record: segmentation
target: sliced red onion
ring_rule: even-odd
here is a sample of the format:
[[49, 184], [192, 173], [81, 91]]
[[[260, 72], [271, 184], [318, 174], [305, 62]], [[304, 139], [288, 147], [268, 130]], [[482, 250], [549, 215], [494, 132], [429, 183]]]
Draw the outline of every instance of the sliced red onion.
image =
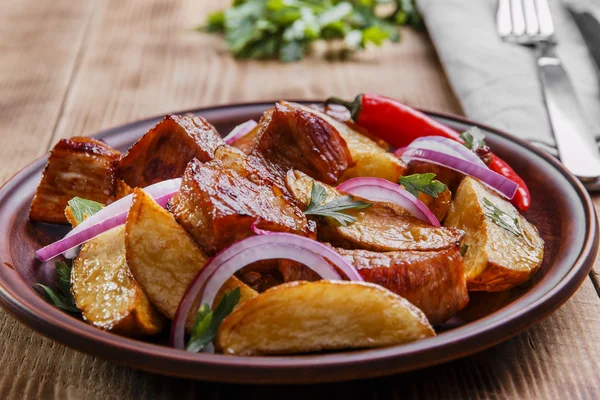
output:
[[253, 120], [249, 120], [235, 127], [224, 139], [225, 142], [230, 145], [239, 139], [247, 134], [255, 128], [257, 124], [257, 122]]
[[[64, 253], [66, 258], [73, 258], [76, 254], [76, 248], [83, 243], [114, 227], [124, 224], [133, 200], [133, 194], [130, 194], [107, 206], [81, 223], [71, 231], [62, 239], [42, 248], [35, 253], [37, 258], [41, 261], [46, 261]], [[157, 203], [164, 207], [169, 200], [179, 189], [181, 185], [181, 178], [178, 178], [161, 182], [145, 187], [144, 191], [154, 198]]]
[[[301, 263], [312, 269], [324, 279], [333, 280], [342, 280], [336, 268], [344, 272], [350, 280], [363, 280], [357, 270], [336, 252], [320, 243], [304, 237], [287, 233], [270, 233], [251, 237], [236, 243], [221, 252], [206, 265], [197, 275], [187, 289], [174, 318], [171, 331], [171, 342], [175, 348], [184, 348], [185, 323], [196, 298], [201, 295], [201, 304], [212, 304], [217, 293], [227, 279], [240, 269], [249, 264], [260, 260], [279, 259], [290, 259]], [[266, 233], [267, 231], [257, 230]]]
[[409, 144], [408, 148], [418, 148], [436, 151], [451, 155], [479, 165], [483, 167], [488, 168], [484, 162], [474, 153], [462, 144], [454, 140], [439, 136], [427, 136], [425, 137], [418, 138]]
[[384, 179], [378, 178], [353, 178], [343, 183], [337, 187], [337, 190], [373, 201], [387, 202], [395, 204], [403, 208], [415, 217], [434, 226], [439, 227], [440, 223], [428, 207], [421, 201], [399, 185], [393, 183]]
[[425, 149], [404, 147], [394, 153], [407, 163], [413, 160], [427, 162], [449, 168], [464, 174], [472, 176], [478, 179], [487, 186], [501, 194], [510, 200], [513, 198], [518, 186], [516, 183], [489, 169], [480, 165], [454, 156], [443, 152]]

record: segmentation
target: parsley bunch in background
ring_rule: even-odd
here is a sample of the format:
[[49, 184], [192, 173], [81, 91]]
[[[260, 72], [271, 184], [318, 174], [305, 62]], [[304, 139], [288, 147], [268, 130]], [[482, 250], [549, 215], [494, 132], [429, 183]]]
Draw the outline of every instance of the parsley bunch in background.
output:
[[[211, 14], [202, 30], [224, 34], [230, 50], [239, 58], [264, 59], [278, 58], [284, 62], [298, 61], [309, 52], [313, 43], [318, 40], [343, 40], [343, 52], [363, 50], [369, 42], [379, 47], [385, 41], [399, 41], [399, 35], [396, 26], [408, 24], [416, 26], [422, 23], [412, 0], [353, 0], [349, 1], [331, 0], [235, 0], [231, 8]], [[385, 15], [380, 15], [381, 9], [386, 7], [384, 3], [392, 10]]]

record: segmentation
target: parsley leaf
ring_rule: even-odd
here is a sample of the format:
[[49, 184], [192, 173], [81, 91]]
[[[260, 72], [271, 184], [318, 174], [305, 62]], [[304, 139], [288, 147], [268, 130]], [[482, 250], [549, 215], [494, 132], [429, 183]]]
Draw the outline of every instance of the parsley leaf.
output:
[[485, 140], [485, 136], [478, 127], [473, 126], [466, 131], [460, 134], [460, 136], [464, 141], [466, 147], [472, 150], [476, 150], [481, 147], [486, 146]]
[[499, 208], [488, 199], [484, 197], [483, 200], [484, 210], [484, 214], [489, 218], [497, 225], [511, 233], [516, 236], [526, 238], [523, 231], [516, 216], [511, 216]]
[[90, 216], [96, 213], [101, 210], [104, 206], [103, 204], [93, 201], [77, 197], [75, 197], [68, 201], [68, 206], [72, 209], [73, 215], [79, 223], [84, 222], [85, 218]]
[[78, 313], [79, 311], [77, 307], [73, 296], [70, 290], [71, 286], [70, 282], [72, 269], [63, 261], [55, 262], [57, 286], [59, 290], [59, 294], [49, 287], [39, 283], [35, 284], [43, 289], [48, 297], [54, 305], [67, 312]]
[[460, 247], [460, 254], [463, 258], [464, 257], [468, 250], [469, 246], [465, 244]]
[[436, 175], [433, 173], [426, 173], [424, 174], [416, 174], [405, 176], [401, 176], [399, 179], [399, 183], [410, 193], [417, 197], [418, 197], [420, 191], [421, 192], [430, 196], [437, 198], [439, 194], [447, 190], [447, 186], [439, 181], [434, 179]]
[[330, 217], [343, 226], [347, 226], [347, 224], [356, 222], [356, 218], [341, 211], [355, 209], [364, 209], [369, 207], [373, 204], [367, 202], [354, 200], [352, 196], [347, 195], [336, 198], [326, 203], [327, 192], [324, 187], [313, 180], [311, 190], [311, 197], [310, 202], [307, 208], [304, 212], [305, 215], [316, 215]]
[[186, 347], [186, 351], [193, 352], [198, 352], [212, 342], [216, 336], [219, 327], [222, 322], [233, 310], [239, 301], [241, 296], [241, 292], [239, 286], [235, 289], [225, 293], [222, 299], [215, 309], [212, 312], [209, 305], [205, 303], [199, 308], [190, 339]]

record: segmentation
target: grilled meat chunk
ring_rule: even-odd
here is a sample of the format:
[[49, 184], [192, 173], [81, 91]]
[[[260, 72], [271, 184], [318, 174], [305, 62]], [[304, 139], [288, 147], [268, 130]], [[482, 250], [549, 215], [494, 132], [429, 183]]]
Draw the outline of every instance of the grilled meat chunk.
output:
[[[325, 217], [319, 217], [318, 222], [318, 239], [332, 244], [338, 247], [378, 251], [431, 250], [441, 250], [455, 247], [463, 235], [462, 231], [454, 228], [434, 227], [417, 219], [398, 207], [383, 203], [373, 202], [371, 207], [364, 209], [346, 211], [356, 218], [356, 222], [343, 226]], [[290, 171], [287, 175], [287, 185], [297, 200], [301, 209], [305, 209], [309, 203], [313, 179], [297, 171]], [[327, 191], [327, 197], [326, 202], [342, 195], [333, 188], [323, 185]]]
[[451, 202], [452, 198], [452, 194], [447, 188], [445, 191], [439, 194], [437, 198], [431, 196], [420, 192], [418, 197], [430, 210], [440, 222], [443, 221], [450, 207]]
[[406, 170], [406, 166], [402, 161], [392, 154], [388, 152], [389, 146], [385, 142], [378, 140], [377, 142], [368, 137], [365, 131], [351, 122], [341, 122], [334, 118], [311, 107], [299, 105], [301, 109], [311, 113], [322, 118], [334, 127], [339, 133], [345, 141], [347, 145], [355, 165], [345, 170], [338, 182], [339, 183], [352, 178], [364, 176], [367, 177], [376, 177], [388, 180], [397, 183], [399, 177], [405, 174]]
[[[304, 235], [310, 235], [309, 226], [305, 217], [298, 207], [288, 197], [278, 193], [275, 187], [266, 184], [260, 185], [245, 177], [232, 168], [226, 168], [223, 161], [217, 159], [205, 164], [195, 159], [190, 162], [184, 174], [181, 188], [170, 202], [171, 209], [179, 223], [192, 235], [198, 245], [206, 254], [211, 255], [239, 240], [253, 235], [251, 225], [260, 219], [258, 226], [264, 229], [275, 231], [284, 231]], [[243, 168], [242, 164], [237, 168]]]
[[353, 166], [352, 158], [345, 141], [331, 124], [319, 116], [307, 111], [292, 103], [280, 102], [263, 114], [260, 123], [260, 129], [255, 140], [255, 150], [261, 153], [269, 160], [286, 170], [293, 168], [304, 172], [314, 178], [327, 183], [335, 183], [346, 169]]
[[201, 117], [172, 115], [168, 115], [134, 144], [119, 163], [118, 176], [127, 184], [132, 187], [144, 187], [157, 182], [182, 176], [189, 161], [195, 158], [203, 162], [210, 161], [214, 156], [215, 149], [224, 144], [222, 139], [214, 127]]
[[356, 250], [336, 249], [345, 259], [356, 267], [365, 281], [377, 284], [405, 298], [423, 311], [432, 324], [443, 323], [466, 306], [469, 300], [463, 261], [457, 245], [447, 249], [435, 251], [411, 251], [377, 252], [362, 250]]
[[38, 187], [30, 209], [30, 220], [54, 223], [68, 223], [64, 213], [68, 201], [75, 197], [79, 197], [107, 204], [115, 199], [116, 166], [120, 153], [99, 140], [83, 137], [74, 137], [70, 139], [62, 139], [52, 149], [40, 183]]
[[416, 161], [412, 161], [408, 164], [408, 168], [405, 175], [433, 173], [435, 174], [435, 179], [445, 184], [452, 193], [455, 193], [464, 176], [463, 174], [445, 167], [425, 162]]

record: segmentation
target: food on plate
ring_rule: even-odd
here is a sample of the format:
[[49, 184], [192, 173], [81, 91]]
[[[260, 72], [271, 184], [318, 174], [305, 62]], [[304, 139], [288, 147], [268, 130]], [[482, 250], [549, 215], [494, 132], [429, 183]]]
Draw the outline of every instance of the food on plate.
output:
[[306, 173], [318, 180], [327, 183], [335, 183], [348, 168], [355, 165], [345, 140], [334, 126], [322, 117], [293, 103], [280, 102], [264, 113], [259, 124], [260, 129], [255, 140], [256, 149], [268, 159], [286, 170], [293, 168]]
[[319, 116], [332, 125], [339, 133], [346, 143], [351, 155], [354, 165], [345, 171], [338, 183], [357, 177], [375, 177], [385, 179], [394, 182], [398, 182], [399, 177], [405, 174], [406, 169], [406, 165], [399, 159], [388, 152], [387, 146], [383, 147], [369, 137], [359, 132], [346, 122], [339, 121], [332, 117], [313, 108], [305, 106], [298, 106], [305, 110]]
[[79, 314], [92, 325], [124, 336], [141, 336], [159, 333], [170, 323], [170, 345], [190, 352], [209, 351], [212, 341], [217, 352], [241, 355], [293, 354], [399, 345], [435, 335], [432, 325], [447, 330], [458, 312], [468, 313], [468, 303], [483, 302], [480, 296], [469, 297], [469, 291], [504, 291], [529, 280], [541, 266], [545, 246], [535, 227], [517, 212], [529, 208], [525, 182], [489, 149], [482, 134], [473, 128], [461, 134], [394, 100], [365, 94], [350, 105], [353, 121], [347, 111], [280, 101], [258, 118], [240, 123], [224, 138], [202, 117], [169, 115], [138, 140], [124, 156], [98, 140], [79, 138], [61, 141], [53, 150], [31, 209], [31, 220], [72, 224], [73, 229], [63, 238], [36, 251], [36, 257], [44, 263], [60, 255], [74, 260], [72, 270], [67, 263], [56, 262], [58, 282], [53, 286], [39, 285], [50, 301], [66, 312]]
[[82, 137], [60, 140], [51, 151], [41, 180], [31, 206], [29, 216], [32, 221], [66, 224], [65, 208], [69, 200], [75, 197], [83, 198], [106, 204], [114, 200], [115, 196], [116, 165], [121, 153], [98, 140]]
[[211, 160], [217, 147], [225, 143], [214, 127], [201, 117], [168, 115], [134, 144], [120, 160], [118, 166], [118, 177], [131, 187], [144, 187], [164, 180], [181, 177], [189, 161], [195, 158], [205, 162]]
[[436, 335], [434, 331], [421, 311], [406, 300], [376, 285], [355, 282], [331, 281], [304, 282], [299, 281], [284, 284], [267, 290], [234, 311], [225, 319], [219, 328], [215, 344], [217, 349], [226, 354], [247, 355], [303, 353], [354, 348], [370, 348], [401, 344]]
[[140, 336], [156, 334], [163, 330], [164, 319], [147, 297], [131, 274], [126, 260], [125, 249], [125, 226], [119, 226], [103, 233], [84, 244], [80, 252], [73, 263], [71, 279], [71, 288], [77, 307], [82, 313], [83, 318], [89, 323], [102, 329], [126, 336]]
[[363, 250], [336, 249], [340, 254], [358, 269], [365, 281], [377, 284], [403, 297], [423, 311], [432, 324], [443, 323], [466, 306], [469, 301], [465, 276], [465, 270], [458, 245], [448, 249], [433, 251], [406, 251], [378, 252]]
[[464, 231], [465, 235], [461, 245], [468, 246], [464, 256], [466, 277], [469, 290], [486, 291], [503, 291], [526, 281], [539, 269], [543, 258], [544, 242], [536, 228], [520, 215], [510, 203], [488, 189], [477, 180], [467, 176], [460, 185], [453, 200], [444, 224]]
[[[356, 220], [353, 224], [342, 225], [327, 217], [319, 217], [317, 223], [317, 232], [319, 240], [328, 242], [338, 247], [379, 251], [426, 250], [440, 250], [455, 247], [462, 237], [462, 231], [452, 228], [436, 227], [419, 220], [405, 211], [386, 203], [374, 203], [368, 208], [348, 211]], [[288, 186], [304, 210], [309, 205], [311, 190], [314, 180], [308, 176], [297, 171], [289, 171], [287, 178]], [[327, 202], [344, 195], [327, 185], [321, 184], [327, 191]]]

